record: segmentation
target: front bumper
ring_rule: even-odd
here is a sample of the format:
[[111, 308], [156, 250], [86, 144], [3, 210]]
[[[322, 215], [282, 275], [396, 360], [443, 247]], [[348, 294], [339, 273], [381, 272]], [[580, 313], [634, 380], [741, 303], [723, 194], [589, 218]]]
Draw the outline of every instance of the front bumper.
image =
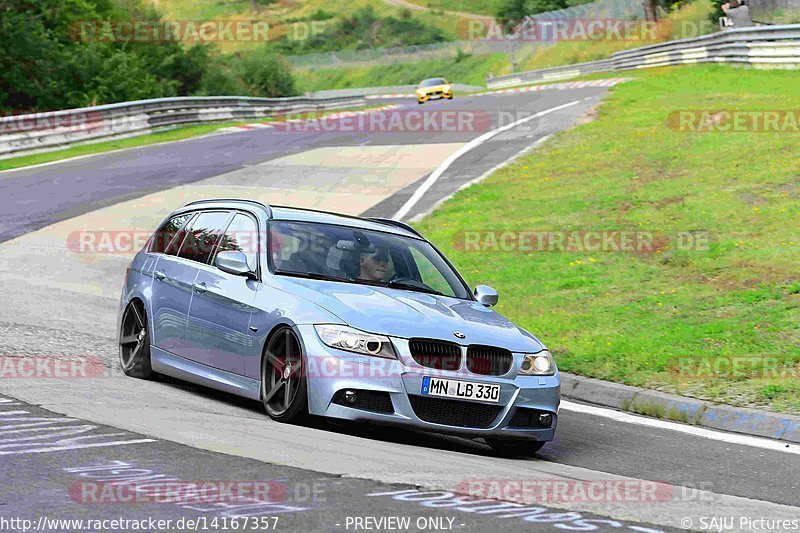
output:
[[[306, 375], [308, 383], [309, 409], [310, 414], [334, 418], [413, 427], [422, 430], [472, 437], [494, 437], [506, 439], [552, 440], [555, 432], [560, 395], [560, 380], [557, 372], [554, 376], [519, 376], [515, 373], [523, 357], [517, 353], [511, 372], [504, 376], [487, 376], [469, 373], [465, 368], [455, 371], [441, 371], [420, 366], [411, 357], [406, 339], [391, 338], [398, 353], [398, 360], [389, 360], [359, 355], [328, 347], [320, 341], [313, 326], [297, 326], [306, 356]], [[500, 401], [496, 404], [467, 400], [438, 398], [420, 394], [424, 375], [500, 385]], [[379, 410], [351, 407], [340, 401], [344, 390], [352, 390], [391, 399], [387, 409]], [[547, 428], [536, 424], [519, 425], [522, 413], [551, 414], [552, 422]], [[444, 423], [430, 421], [439, 417]], [[473, 411], [475, 424], [471, 423]]]
[[439, 99], [443, 98], [447, 99], [451, 99], [453, 95], [452, 91], [448, 92], [438, 91], [427, 93], [423, 95], [416, 93], [417, 100], [422, 103], [432, 99]]

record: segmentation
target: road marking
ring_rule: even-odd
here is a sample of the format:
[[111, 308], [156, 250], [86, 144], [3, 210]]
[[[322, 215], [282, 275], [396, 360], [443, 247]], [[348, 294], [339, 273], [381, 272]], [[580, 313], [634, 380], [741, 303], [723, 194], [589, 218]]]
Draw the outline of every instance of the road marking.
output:
[[485, 133], [469, 142], [442, 162], [392, 218], [395, 220], [402, 220], [449, 167], [460, 157], [498, 134], [522, 124], [543, 116], [580, 103], [580, 99], [545, 110]]
[[670, 430], [699, 437], [711, 439], [716, 441], [759, 448], [793, 454], [800, 454], [800, 446], [790, 446], [787, 442], [752, 436], [723, 432], [675, 422], [635, 415], [620, 411], [566, 401], [562, 401], [560, 405], [561, 409], [610, 419], [621, 422], [641, 425], [654, 428]]
[[[154, 442], [155, 439], [108, 440], [108, 438], [122, 436], [131, 437], [135, 436], [128, 433], [94, 433], [100, 427], [92, 424], [73, 425], [78, 419], [35, 415], [23, 410], [0, 412], [0, 455], [14, 455], [51, 452]], [[0, 406], [18, 405], [6, 399], [1, 399]]]
[[[457, 491], [416, 489], [385, 492], [367, 493], [367, 497], [389, 496], [394, 501], [407, 502], [421, 507], [464, 512], [476, 515], [484, 515], [502, 519], [513, 518], [532, 523], [549, 523], [555, 528], [563, 530], [584, 531], [598, 529], [591, 523], [601, 523], [608, 524], [615, 528], [627, 527], [635, 531], [661, 533], [661, 530], [626, 524], [619, 521], [586, 517], [578, 512], [561, 512], [561, 507], [545, 507], [539, 502], [534, 501], [529, 504], [499, 500], [478, 496], [466, 495]], [[422, 528], [418, 526], [418, 529], [440, 529], [438, 528]], [[451, 525], [455, 518], [448, 518]]]
[[412, 217], [410, 222], [416, 222], [421, 220], [427, 216], [452, 197], [456, 193], [482, 181], [497, 171], [515, 162], [516, 160], [539, 147], [551, 137], [551, 135], [545, 135], [526, 147], [517, 152], [509, 158], [493, 167], [479, 176], [461, 185], [457, 190], [435, 202], [433, 206], [429, 209]]

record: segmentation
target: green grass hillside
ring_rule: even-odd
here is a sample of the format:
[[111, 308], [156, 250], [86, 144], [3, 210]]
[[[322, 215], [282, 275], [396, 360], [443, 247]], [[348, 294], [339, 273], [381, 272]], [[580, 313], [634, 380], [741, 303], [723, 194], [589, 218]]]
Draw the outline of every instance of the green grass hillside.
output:
[[[310, 29], [312, 21], [318, 23], [318, 29], [334, 23], [337, 18], [349, 16], [366, 7], [371, 7], [379, 17], [402, 17], [408, 9], [379, 0], [305, 0], [301, 2], [290, 0], [279, 0], [269, 3], [262, 3], [254, 12], [251, 0], [158, 0], [156, 6], [165, 19], [219, 20], [266, 20], [269, 24], [269, 39], [278, 39], [284, 36], [295, 37], [304, 37]], [[412, 14], [414, 18], [440, 30], [450, 39], [456, 39], [457, 21], [452, 16], [439, 11], [421, 11], [413, 10]], [[229, 52], [239, 50], [247, 50], [259, 45], [259, 43], [238, 42], [222, 43], [217, 45], [222, 52]]]
[[433, 76], [442, 76], [459, 83], [483, 86], [490, 72], [496, 75], [508, 71], [508, 58], [504, 53], [479, 56], [468, 56], [446, 59], [349, 68], [304, 70], [295, 70], [294, 74], [298, 86], [304, 91], [316, 91], [330, 89], [415, 84], [422, 79]]
[[[686, 110], [797, 110], [800, 105], [793, 72], [753, 70], [722, 66], [688, 66], [637, 72], [635, 80], [615, 87], [593, 121], [556, 136], [539, 151], [502, 170], [480, 184], [460, 192], [417, 226], [446, 252], [472, 284], [487, 283], [500, 290], [499, 311], [540, 336], [554, 352], [561, 370], [739, 405], [765, 407], [781, 411], [800, 413], [800, 160], [797, 155], [800, 132], [686, 132], [671, 128], [670, 113]], [[465, 251], [462, 232], [469, 231], [643, 231], [667, 237], [670, 245], [650, 253], [558, 251]], [[709, 237], [708, 246], [679, 250], [675, 236], [684, 231]]]
[[[305, 91], [417, 83], [422, 78], [434, 75], [445, 76], [457, 82], [475, 85], [484, 85], [489, 74], [502, 75], [511, 73], [510, 57], [505, 53], [474, 55], [469, 55], [437, 60], [426, 60], [357, 66], [330, 67], [318, 66], [311, 70], [295, 69], [294, 73], [299, 89]], [[659, 22], [653, 33], [656, 39], [646, 42], [631, 40], [611, 40], [607, 39], [566, 41], [549, 46], [538, 47], [532, 52], [521, 51], [517, 53], [517, 71], [524, 71], [608, 58], [613, 52], [678, 38], [693, 37], [710, 28], [707, 23], [710, 6], [706, 0], [696, 0], [685, 5]]]

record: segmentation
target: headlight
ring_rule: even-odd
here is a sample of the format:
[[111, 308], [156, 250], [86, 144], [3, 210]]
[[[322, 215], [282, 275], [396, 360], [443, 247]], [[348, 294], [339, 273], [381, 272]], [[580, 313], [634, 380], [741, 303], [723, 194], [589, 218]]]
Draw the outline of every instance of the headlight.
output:
[[450, 85], [446, 85], [443, 89], [443, 92], [451, 92], [452, 88]]
[[426, 94], [425, 90], [421, 89], [419, 89], [418, 88], [417, 93], [420, 96], [424, 96]]
[[315, 325], [315, 330], [324, 344], [331, 347], [347, 351], [373, 356], [387, 358], [396, 359], [396, 355], [394, 351], [390, 340], [388, 337], [367, 333], [350, 327], [337, 325]]
[[520, 374], [527, 375], [554, 375], [556, 366], [552, 356], [548, 350], [544, 350], [535, 354], [525, 354], [520, 370]]

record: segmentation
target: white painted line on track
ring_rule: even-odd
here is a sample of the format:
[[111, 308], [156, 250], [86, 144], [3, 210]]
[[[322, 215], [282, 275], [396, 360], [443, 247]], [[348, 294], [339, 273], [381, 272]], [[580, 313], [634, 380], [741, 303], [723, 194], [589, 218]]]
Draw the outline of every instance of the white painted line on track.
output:
[[482, 181], [497, 171], [515, 162], [516, 160], [534, 150], [549, 139], [552, 135], [545, 135], [534, 142], [530, 145], [522, 149], [504, 161], [496, 165], [476, 178], [469, 181], [460, 186], [455, 192], [440, 199], [429, 209], [412, 217], [411, 222], [416, 222], [421, 220], [427, 216], [452, 197], [457, 192], [465, 189]]
[[601, 407], [561, 400], [560, 408], [569, 411], [611, 419], [620, 422], [640, 425], [653, 428], [669, 430], [726, 443], [760, 448], [775, 451], [793, 454], [800, 454], [800, 446], [781, 441], [747, 435], [723, 432], [675, 422], [635, 415], [629, 413]]
[[469, 142], [452, 154], [435, 169], [431, 174], [413, 194], [409, 199], [391, 219], [402, 220], [449, 167], [460, 157], [498, 134], [522, 124], [543, 116], [580, 103], [580, 99], [545, 110], [485, 133]]

